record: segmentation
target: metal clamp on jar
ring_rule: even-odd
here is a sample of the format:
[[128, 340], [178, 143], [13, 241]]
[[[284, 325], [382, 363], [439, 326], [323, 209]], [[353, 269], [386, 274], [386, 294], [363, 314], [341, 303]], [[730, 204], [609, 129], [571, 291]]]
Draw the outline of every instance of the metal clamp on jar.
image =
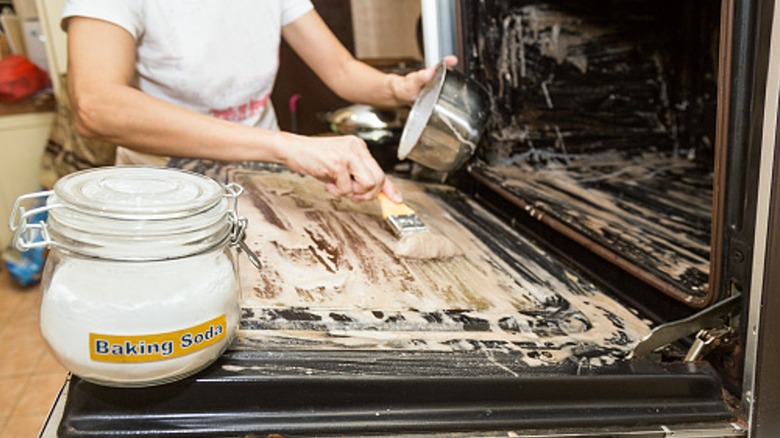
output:
[[[181, 170], [145, 167], [107, 167], [74, 173], [59, 180], [52, 191], [23, 195], [16, 201], [10, 220], [15, 246], [22, 251], [37, 247], [50, 247], [42, 279], [41, 332], [57, 359], [75, 374], [87, 380], [111, 386], [148, 386], [177, 380], [197, 372], [217, 359], [228, 346], [237, 329], [240, 314], [235, 259], [230, 247], [237, 246], [247, 253], [255, 266], [260, 267], [260, 259], [242, 242], [247, 219], [237, 216], [237, 199], [243, 190], [237, 183], [224, 186], [209, 178]], [[44, 206], [26, 212], [22, 206], [23, 202], [41, 197], [48, 198]], [[31, 218], [44, 211], [49, 213], [46, 222], [30, 223]]]

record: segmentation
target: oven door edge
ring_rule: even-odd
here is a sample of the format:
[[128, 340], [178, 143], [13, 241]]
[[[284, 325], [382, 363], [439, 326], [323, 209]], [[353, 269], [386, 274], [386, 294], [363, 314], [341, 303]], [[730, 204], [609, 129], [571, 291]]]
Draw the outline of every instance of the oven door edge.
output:
[[780, 327], [780, 320], [777, 316], [780, 311], [780, 249], [780, 163], [780, 139], [778, 101], [780, 94], [780, 3], [773, 0], [761, 1], [764, 17], [755, 33], [761, 37], [756, 52], [767, 59], [759, 65], [765, 70], [756, 72], [756, 82], [766, 88], [756, 90], [757, 97], [764, 99], [757, 110], [751, 140], [760, 151], [753, 239], [753, 248], [746, 329], [745, 370], [743, 380], [743, 410], [748, 415], [751, 437], [771, 437], [780, 435], [780, 379], [776, 371], [780, 361], [780, 343], [776, 335]]

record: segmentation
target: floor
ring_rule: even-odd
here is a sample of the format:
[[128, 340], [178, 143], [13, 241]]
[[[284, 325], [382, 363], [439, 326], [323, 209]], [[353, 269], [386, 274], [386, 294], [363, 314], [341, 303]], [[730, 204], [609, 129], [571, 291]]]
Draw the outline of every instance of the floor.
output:
[[2, 353], [0, 364], [0, 438], [20, 438], [37, 437], [54, 400], [66, 378], [67, 371], [57, 363], [50, 353], [39, 331], [39, 305], [41, 296], [40, 287], [22, 288], [13, 283], [4, 267], [0, 267], [0, 349]]

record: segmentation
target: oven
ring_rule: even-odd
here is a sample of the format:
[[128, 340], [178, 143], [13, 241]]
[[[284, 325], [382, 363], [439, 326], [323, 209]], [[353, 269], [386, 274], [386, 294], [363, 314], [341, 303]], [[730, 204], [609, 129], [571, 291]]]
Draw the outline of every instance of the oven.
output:
[[701, 437], [772, 436], [778, 432], [778, 380], [772, 371], [780, 360], [772, 333], [777, 327], [780, 245], [777, 139], [780, 31], [774, 1], [554, 0], [462, 0], [455, 9], [460, 68], [489, 88], [492, 113], [474, 159], [448, 175], [415, 166], [391, 176], [430, 230], [458, 244], [464, 255], [444, 260], [404, 260], [392, 253], [397, 240], [386, 228], [376, 205], [331, 198], [320, 183], [273, 165], [250, 163], [241, 166], [180, 160], [175, 165], [241, 184], [246, 191], [238, 207], [249, 220], [246, 242], [264, 264], [260, 270], [241, 259], [242, 315], [239, 335], [227, 353], [210, 368], [180, 382], [149, 388], [109, 388], [70, 378], [58, 431], [60, 436], [532, 436]]

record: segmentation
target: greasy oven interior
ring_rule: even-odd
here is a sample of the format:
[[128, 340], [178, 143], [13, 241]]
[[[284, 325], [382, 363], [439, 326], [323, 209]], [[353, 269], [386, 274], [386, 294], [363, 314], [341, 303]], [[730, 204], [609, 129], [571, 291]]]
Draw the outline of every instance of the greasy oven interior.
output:
[[446, 175], [422, 169], [394, 176], [409, 203], [433, 231], [459, 245], [464, 255], [444, 260], [402, 259], [394, 254], [395, 237], [385, 228], [377, 206], [331, 198], [319, 182], [267, 164], [228, 165], [181, 162], [181, 166], [239, 183], [247, 190], [239, 208], [250, 220], [246, 242], [264, 262], [260, 271], [242, 259], [242, 322], [235, 345], [212, 367], [184, 381], [153, 388], [115, 389], [72, 378], [60, 430], [62, 436], [125, 435], [215, 436], [437, 434], [488, 435], [496, 431], [591, 430], [595, 434], [711, 427], [713, 436], [743, 436], [738, 410], [743, 362], [739, 310], [744, 274], [727, 254], [750, 251], [729, 223], [734, 186], [750, 179], [732, 176], [734, 164], [749, 165], [739, 146], [739, 100], [729, 97], [734, 78], [730, 75], [738, 33], [749, 34], [730, 1], [603, 0], [586, 2], [481, 0], [458, 3], [458, 43], [462, 69], [487, 87], [492, 97], [490, 119], [475, 157], [462, 170]]

